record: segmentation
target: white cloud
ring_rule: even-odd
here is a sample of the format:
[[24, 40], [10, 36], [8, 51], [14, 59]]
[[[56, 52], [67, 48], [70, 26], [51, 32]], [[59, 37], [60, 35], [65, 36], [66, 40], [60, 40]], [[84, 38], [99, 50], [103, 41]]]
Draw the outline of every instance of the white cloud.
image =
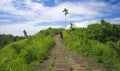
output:
[[[85, 21], [77, 22], [73, 23], [74, 24], [76, 28], [82, 27], [86, 28], [88, 25], [93, 24], [99, 23], [99, 21], [97, 20], [89, 20]], [[70, 28], [70, 26], [69, 24], [66, 28], [68, 28], [66, 29]]]
[[[68, 20], [78, 20], [77, 15], [81, 15], [85, 17], [86, 20], [86, 16], [88, 18], [93, 18], [101, 16], [103, 16], [103, 12], [102, 14], [99, 10], [92, 9], [93, 7], [91, 3], [90, 2], [90, 6], [88, 3], [82, 3], [78, 2], [77, 4], [77, 2], [73, 3], [69, 2], [62, 3], [54, 7], [47, 7], [42, 4], [33, 2], [29, 1], [31, 0], [26, 0], [26, 2], [25, 2], [27, 6], [29, 9], [30, 10], [19, 10], [15, 7], [14, 6], [12, 2], [12, 0], [8, 2], [6, 0], [6, 2], [2, 0], [1, 4], [0, 5], [0, 10], [5, 11], [3, 12], [7, 12], [11, 14], [23, 17], [29, 20], [36, 20], [51, 21], [63, 21], [64, 19], [64, 13], [63, 15], [62, 11], [65, 7], [68, 8], [69, 12], [70, 12], [70, 16], [67, 18], [71, 18]], [[94, 7], [98, 5], [99, 4], [94, 4]], [[81, 16], [78, 17], [81, 18]], [[74, 18], [74, 19], [70, 19], [73, 18]]]
[[119, 21], [120, 21], [120, 18], [115, 18], [112, 20]]
[[11, 22], [11, 20], [6, 20], [2, 19], [2, 21], [0, 18], [0, 22]]
[[[81, 27], [86, 28], [88, 25], [93, 24], [100, 23], [100, 20], [96, 19], [92, 19], [94, 20], [89, 20], [78, 22], [73, 23], [77, 29], [78, 28]], [[108, 22], [110, 22], [116, 24], [120, 24], [120, 18], [114, 18], [112, 19], [104, 19]], [[69, 29], [70, 27], [70, 25], [69, 25], [65, 28]]]
[[[48, 26], [35, 26], [36, 23], [49, 22], [60, 21], [64, 21], [64, 13], [61, 11], [65, 8], [67, 8], [69, 11], [69, 15], [68, 13], [67, 20], [70, 21], [81, 21], [83, 22], [77, 22], [74, 24], [78, 27], [85, 27], [91, 23], [94, 23], [98, 21], [94, 19], [97, 19], [105, 16], [112, 15], [110, 14], [114, 11], [119, 14], [120, 14], [119, 12], [120, 8], [119, 5], [112, 5], [108, 3], [104, 2], [96, 2], [96, 0], [91, 0], [84, 2], [63, 2], [59, 3], [60, 0], [53, 0], [59, 5], [52, 7], [48, 7], [44, 5], [41, 3], [33, 2], [30, 0], [25, 0], [24, 3], [25, 5], [26, 3], [27, 10], [23, 9], [17, 9], [13, 4], [13, 0], [1, 0], [0, 3], [0, 11], [2, 11], [10, 14], [17, 18], [20, 17], [27, 19], [27, 22], [23, 22], [23, 24], [18, 23], [14, 24], [4, 25], [0, 26], [0, 33], [10, 33], [15, 35], [20, 34], [18, 35], [23, 35], [22, 31], [25, 29], [31, 34], [38, 32], [38, 31], [47, 27], [50, 27]], [[62, 26], [50, 25], [53, 27], [60, 27]], [[113, 21], [120, 22], [119, 19], [116, 21], [117, 20], [113, 20]], [[14, 0], [14, 1], [18, 1], [19, 3], [19, 0]], [[9, 20], [5, 20], [3, 21], [8, 21]], [[45, 0], [43, 1], [47, 1], [49, 0]], [[83, 21], [84, 19], [86, 21]], [[0, 20], [2, 21], [4, 20]], [[7, 30], [4, 30], [5, 29]]]
[[119, 24], [120, 24], [120, 17], [118, 18], [106, 19], [107, 21], [112, 23]]
[[23, 35], [23, 30], [26, 30], [28, 34], [29, 35], [30, 35], [34, 34], [43, 29], [46, 29], [50, 27], [55, 28], [59, 28], [62, 26], [56, 25], [42, 26], [36, 26], [38, 22], [39, 23], [41, 21], [33, 21], [31, 22], [25, 22], [22, 24], [18, 23], [16, 24], [2, 25], [0, 27], [0, 33], [9, 34], [11, 34], [23, 36], [24, 34]]

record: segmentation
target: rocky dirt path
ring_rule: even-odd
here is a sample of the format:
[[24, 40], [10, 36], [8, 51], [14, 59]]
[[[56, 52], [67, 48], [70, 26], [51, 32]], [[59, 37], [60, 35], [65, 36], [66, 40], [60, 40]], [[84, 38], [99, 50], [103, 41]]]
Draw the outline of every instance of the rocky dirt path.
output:
[[56, 35], [54, 38], [55, 42], [56, 42], [56, 46], [55, 47], [51, 52], [47, 60], [46, 60], [40, 65], [39, 70], [40, 71], [103, 71], [105, 70], [101, 70], [97, 64], [93, 62], [88, 58], [83, 56], [79, 56], [73, 52], [71, 51], [67, 48], [61, 43], [60, 35]]

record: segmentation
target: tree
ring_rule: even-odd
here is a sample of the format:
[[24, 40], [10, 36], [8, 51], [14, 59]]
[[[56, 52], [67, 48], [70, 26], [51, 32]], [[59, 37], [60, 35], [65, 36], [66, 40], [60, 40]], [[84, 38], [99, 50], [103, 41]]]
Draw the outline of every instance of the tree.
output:
[[71, 23], [70, 24], [70, 29], [73, 30], [75, 29], [75, 24]]
[[110, 25], [110, 23], [105, 21], [103, 18], [100, 23], [106, 27], [109, 27]]
[[64, 10], [61, 12], [64, 12], [65, 16], [65, 28], [66, 26], [66, 15], [69, 14], [67, 9], [65, 7]]
[[14, 36], [10, 34], [0, 34], [0, 49], [4, 47], [4, 46], [16, 41], [24, 39], [24, 37], [18, 36]]
[[28, 38], [26, 30], [23, 30], [24, 35], [27, 39], [27, 36]]
[[101, 21], [101, 24], [107, 23], [106, 22], [103, 18]]

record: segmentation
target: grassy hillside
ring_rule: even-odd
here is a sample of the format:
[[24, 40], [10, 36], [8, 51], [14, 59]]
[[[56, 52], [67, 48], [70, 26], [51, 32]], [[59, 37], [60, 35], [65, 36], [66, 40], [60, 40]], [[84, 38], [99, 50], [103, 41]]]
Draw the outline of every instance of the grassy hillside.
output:
[[90, 25], [86, 28], [77, 28], [73, 30], [67, 30], [63, 32], [64, 39], [64, 43], [72, 50], [73, 50], [79, 54], [81, 54], [89, 57], [94, 61], [101, 64], [102, 67], [108, 69], [108, 71], [120, 71], [120, 25], [115, 24], [111, 24], [107, 22], [106, 22], [103, 20], [102, 19], [100, 24], [94, 24]]
[[38, 64], [48, 57], [50, 50], [54, 47], [55, 43], [54, 44], [53, 36], [63, 29], [59, 30], [57, 29], [53, 29], [49, 28], [48, 30], [44, 30], [40, 32], [33, 36], [29, 36], [28, 38], [21, 41], [15, 42], [8, 45], [2, 49], [0, 51], [0, 71], [36, 71], [36, 68]]
[[43, 30], [36, 34], [37, 35], [30, 36], [27, 38], [23, 40], [12, 43], [8, 45], [1, 49], [0, 50], [0, 71], [36, 71], [38, 64], [42, 62], [48, 57], [50, 51], [54, 46], [55, 45], [53, 37], [60, 32], [63, 32], [63, 41], [70, 49], [74, 51], [80, 55], [84, 55], [89, 57], [95, 62], [100, 64], [101, 66], [109, 71], [120, 71], [120, 25], [114, 24], [109, 23], [103, 20], [102, 19], [100, 24], [92, 24], [87, 27], [88, 28], [72, 28], [71, 26], [71, 30], [58, 29], [54, 29], [50, 28], [46, 30]]

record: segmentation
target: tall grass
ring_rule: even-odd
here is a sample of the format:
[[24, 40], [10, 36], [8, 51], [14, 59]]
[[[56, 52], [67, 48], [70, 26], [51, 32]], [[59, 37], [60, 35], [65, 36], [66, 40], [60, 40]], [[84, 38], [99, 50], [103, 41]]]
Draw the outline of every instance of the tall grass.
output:
[[63, 39], [65, 44], [71, 49], [75, 51], [79, 54], [81, 54], [89, 57], [94, 61], [101, 64], [103, 67], [104, 68], [108, 69], [108, 71], [120, 71], [120, 49], [119, 49], [120, 47], [118, 46], [119, 44], [119, 40], [117, 44], [111, 41], [109, 41], [106, 43], [101, 43], [100, 41], [96, 40], [92, 40], [88, 38], [87, 29], [85, 28], [81, 28], [77, 29], [73, 30], [75, 31], [67, 30], [63, 32], [63, 37], [64, 37]]
[[54, 47], [54, 43], [55, 44], [53, 39], [52, 36], [48, 35], [44, 35], [43, 33], [39, 32], [39, 33], [33, 36], [28, 37], [28, 38], [21, 41], [15, 42], [8, 45], [7, 46], [0, 50], [0, 71], [36, 71], [37, 68], [36, 68], [38, 64], [44, 60], [45, 59], [46, 59], [49, 54], [50, 50]]

